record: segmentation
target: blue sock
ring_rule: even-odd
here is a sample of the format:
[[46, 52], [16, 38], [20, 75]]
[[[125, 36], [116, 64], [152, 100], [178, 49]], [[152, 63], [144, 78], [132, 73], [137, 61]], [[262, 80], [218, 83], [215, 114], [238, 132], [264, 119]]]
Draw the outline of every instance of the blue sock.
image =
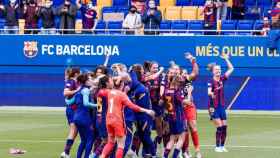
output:
[[168, 158], [169, 152], [170, 154], [170, 149], [165, 149], [164, 154], [164, 158]]
[[180, 150], [175, 148], [173, 154], [173, 158], [177, 158], [180, 152]]
[[74, 140], [72, 139], [67, 139], [65, 146], [64, 151], [67, 155], [69, 155], [71, 148], [74, 142]]
[[127, 122], [127, 124], [126, 122], [127, 128], [131, 129], [126, 131], [128, 132], [127, 133], [125, 143], [124, 151], [123, 155], [125, 158], [126, 153], [127, 153], [132, 142], [133, 136], [133, 132], [132, 134], [130, 130], [132, 129], [133, 131], [133, 123], [131, 123], [131, 124]]
[[221, 145], [222, 129], [222, 127], [218, 127], [216, 133], [216, 147], [220, 147]]

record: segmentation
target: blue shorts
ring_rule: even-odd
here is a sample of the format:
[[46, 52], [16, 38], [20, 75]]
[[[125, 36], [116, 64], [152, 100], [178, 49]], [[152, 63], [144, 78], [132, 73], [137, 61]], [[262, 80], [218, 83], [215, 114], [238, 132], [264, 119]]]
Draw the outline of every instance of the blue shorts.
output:
[[179, 107], [179, 109], [176, 109], [176, 115], [174, 116], [169, 115], [168, 118], [170, 133], [172, 135], [177, 135], [182, 133], [186, 130], [186, 126], [184, 116], [183, 108]]
[[164, 111], [164, 107], [157, 104], [152, 104], [152, 108], [155, 113], [156, 118], [157, 117], [159, 117], [163, 116]]
[[107, 138], [108, 136], [106, 125], [106, 120], [101, 118], [100, 119], [102, 120], [97, 120], [99, 119], [97, 116], [96, 123], [96, 127], [98, 131], [98, 136], [101, 138]]
[[226, 110], [225, 107], [221, 106], [217, 106], [219, 107], [215, 108], [214, 112], [210, 114], [211, 121], [213, 119], [215, 119], [227, 120]]
[[69, 125], [72, 123], [74, 123], [74, 117], [75, 111], [71, 108], [68, 106], [66, 108], [66, 117]]

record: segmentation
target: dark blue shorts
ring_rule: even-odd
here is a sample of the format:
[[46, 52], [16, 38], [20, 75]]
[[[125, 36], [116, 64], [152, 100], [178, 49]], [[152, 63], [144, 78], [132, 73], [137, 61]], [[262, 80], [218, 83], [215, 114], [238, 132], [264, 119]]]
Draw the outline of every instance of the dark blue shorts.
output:
[[210, 117], [212, 119], [210, 120], [215, 119], [227, 120], [226, 110], [225, 107], [219, 106], [216, 108], [215, 109], [213, 113], [210, 113]]
[[98, 136], [101, 138], [107, 138], [108, 136], [106, 125], [106, 120], [101, 118], [101, 120], [97, 120], [100, 118], [97, 118], [96, 121], [96, 127], [98, 131]]
[[186, 130], [186, 126], [184, 117], [183, 108], [180, 107], [180, 108], [176, 110], [176, 115], [174, 116], [168, 116], [168, 120], [169, 124], [170, 132], [171, 135], [177, 135], [182, 133]]
[[157, 104], [152, 104], [152, 108], [155, 113], [156, 118], [157, 117], [159, 117], [163, 116], [164, 111], [164, 107]]
[[72, 123], [74, 123], [74, 117], [75, 111], [68, 106], [66, 108], [66, 117], [69, 125]]

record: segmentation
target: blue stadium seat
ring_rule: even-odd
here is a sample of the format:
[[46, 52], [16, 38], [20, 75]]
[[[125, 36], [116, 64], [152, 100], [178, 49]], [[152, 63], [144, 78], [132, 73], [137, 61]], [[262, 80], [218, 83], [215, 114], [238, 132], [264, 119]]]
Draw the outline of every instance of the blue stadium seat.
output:
[[253, 6], [257, 5], [257, 0], [245, 0], [245, 6]]
[[269, 11], [271, 11], [272, 7], [270, 6], [265, 6], [261, 8], [261, 16], [264, 17], [270, 17], [270, 15]]
[[112, 13], [117, 12], [118, 8], [119, 7], [103, 7], [102, 10], [102, 14], [105, 13]]
[[[238, 20], [237, 29], [240, 30], [252, 30], [254, 29], [253, 25], [254, 27], [254, 21], [250, 20], [240, 20], [239, 22]], [[244, 35], [249, 35], [253, 33], [249, 31], [247, 31], [249, 32], [245, 31], [247, 32], [240, 32], [237, 34]]]
[[260, 19], [261, 15], [261, 8], [259, 7], [253, 6], [249, 6], [246, 8], [245, 19], [248, 20], [255, 20]]
[[5, 19], [2, 19], [1, 17], [0, 22], [0, 29], [3, 29], [5, 25]]
[[262, 30], [263, 26], [263, 22], [264, 24], [263, 20], [256, 20], [254, 25], [254, 29], [257, 30]]
[[192, 3], [192, 5], [197, 6], [204, 6], [206, 0], [193, 0]]
[[[222, 30], [236, 30], [236, 23], [238, 23], [234, 20], [224, 20], [223, 22], [222, 20], [221, 29]], [[228, 35], [235, 34], [235, 32], [233, 31], [225, 31], [221, 33], [224, 35]]]
[[184, 31], [179, 31], [182, 30], [187, 30], [187, 21], [175, 21], [171, 23], [171, 30], [180, 30], [178, 31], [172, 31], [172, 33], [187, 33]]
[[124, 13], [125, 17], [129, 12], [129, 8], [127, 7], [118, 7], [117, 10], [117, 12], [121, 12]]
[[272, 6], [272, 0], [258, 0], [257, 4], [259, 5], [257, 6], [270, 6], [268, 7]]
[[40, 19], [39, 17], [38, 22], [37, 24], [39, 29], [43, 27], [43, 23], [41, 17]]
[[113, 0], [113, 6], [129, 6], [130, 2], [129, 4], [129, 0]]
[[60, 18], [61, 17], [57, 16], [55, 18], [55, 26], [58, 30], [60, 26]]
[[[204, 30], [204, 22], [199, 20], [195, 20], [193, 21], [189, 21], [188, 28], [190, 30]], [[200, 35], [203, 34], [203, 31], [189, 31], [189, 33], [192, 33]]]
[[98, 21], [97, 25], [96, 26], [97, 31], [96, 29], [95, 33], [98, 34], [105, 34], [106, 24], [104, 21]]
[[192, 0], [177, 0], [176, 2], [176, 6], [190, 6], [192, 4], [191, 1]]
[[170, 33], [171, 27], [171, 22], [169, 21], [162, 21], [160, 25], [160, 29], [161, 31], [159, 32], [164, 33]]
[[120, 30], [109, 30], [109, 33], [112, 34], [121, 34], [122, 32], [120, 29], [122, 29], [122, 22], [120, 21], [118, 22], [109, 22], [108, 25], [108, 29], [118, 29]]
[[82, 19], [82, 13], [79, 9], [76, 14], [76, 19]]

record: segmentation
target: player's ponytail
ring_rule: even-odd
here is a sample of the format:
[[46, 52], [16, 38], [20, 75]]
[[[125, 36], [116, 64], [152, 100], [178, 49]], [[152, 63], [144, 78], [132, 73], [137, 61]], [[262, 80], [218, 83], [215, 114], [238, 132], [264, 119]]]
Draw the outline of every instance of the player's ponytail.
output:
[[103, 77], [99, 79], [98, 85], [98, 89], [100, 89], [107, 88], [107, 84], [109, 81], [109, 77], [107, 76], [103, 76]]

